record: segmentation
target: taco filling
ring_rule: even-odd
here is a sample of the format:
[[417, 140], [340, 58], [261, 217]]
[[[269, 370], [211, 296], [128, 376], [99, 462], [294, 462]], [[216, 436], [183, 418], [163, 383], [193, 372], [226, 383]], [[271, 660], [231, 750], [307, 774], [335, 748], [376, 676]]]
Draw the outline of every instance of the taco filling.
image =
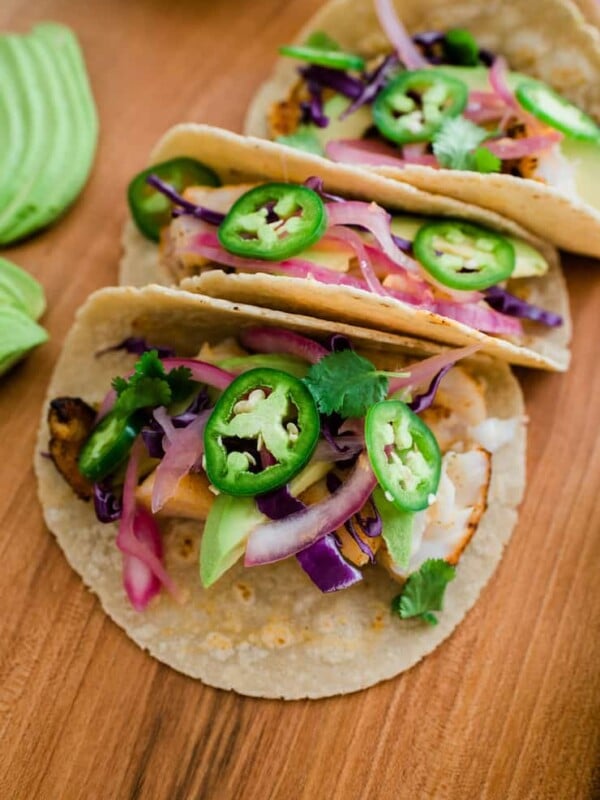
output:
[[187, 594], [172, 576], [164, 557], [161, 527], [176, 517], [196, 521], [200, 527], [199, 582], [208, 589], [241, 559], [248, 570], [292, 558], [320, 592], [342, 591], [368, 578], [371, 569], [383, 568], [401, 584], [391, 606], [398, 616], [435, 624], [447, 583], [452, 580], [464, 549], [475, 534], [487, 505], [494, 453], [515, 437], [520, 418], [494, 419], [487, 411], [484, 389], [472, 372], [455, 362], [473, 353], [477, 346], [448, 351], [417, 363], [404, 356], [383, 356], [377, 364], [355, 350], [346, 336], [334, 335], [325, 345], [286, 329], [244, 327], [236, 338], [203, 345], [196, 358], [180, 357], [169, 347], [153, 347], [141, 338], [130, 338], [95, 355], [102, 359], [109, 350], [122, 349], [140, 356], [128, 374], [116, 376], [98, 408], [74, 397], [53, 398], [49, 408], [50, 458], [80, 500], [92, 500], [99, 521], [119, 523], [115, 546], [122, 552], [124, 589], [133, 608], [142, 612], [162, 590], [183, 604]]
[[268, 112], [269, 137], [281, 143], [347, 163], [403, 168], [411, 165], [484, 173], [500, 173], [533, 180], [556, 188], [565, 195], [598, 207], [597, 186], [600, 151], [600, 129], [593, 119], [540, 80], [508, 70], [504, 58], [482, 48], [468, 30], [426, 31], [411, 37], [397, 17], [391, 0], [376, 0], [375, 7], [381, 26], [389, 41], [389, 50], [367, 60], [358, 54], [343, 52], [335, 40], [323, 32], [314, 32], [303, 46], [285, 46], [279, 49], [283, 56], [299, 60], [298, 79], [286, 99], [273, 103]]
[[302, 185], [287, 183], [241, 184], [215, 187], [212, 175], [210, 185], [182, 185], [170, 161], [151, 168], [132, 181], [131, 187], [143, 186], [143, 194], [130, 196], [133, 217], [142, 233], [153, 227], [161, 241], [163, 262], [176, 280], [219, 266], [227, 270], [287, 276], [326, 284], [354, 288], [459, 322], [471, 328], [521, 343], [544, 328], [562, 326], [562, 317], [529, 301], [531, 278], [542, 280], [550, 267], [544, 256], [527, 242], [460, 219], [431, 219], [391, 214], [375, 203], [352, 201], [325, 192], [319, 178], [311, 177]]

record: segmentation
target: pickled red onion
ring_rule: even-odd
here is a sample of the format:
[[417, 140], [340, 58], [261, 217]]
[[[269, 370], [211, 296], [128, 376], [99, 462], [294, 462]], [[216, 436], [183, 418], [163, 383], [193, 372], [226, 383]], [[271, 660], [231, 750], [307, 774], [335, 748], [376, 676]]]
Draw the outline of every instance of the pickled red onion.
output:
[[154, 410], [154, 417], [166, 433], [163, 442], [164, 456], [156, 468], [151, 501], [151, 509], [153, 513], [159, 512], [166, 502], [173, 496], [181, 479], [191, 471], [194, 466], [202, 457], [204, 450], [203, 432], [211, 410], [202, 412], [184, 428], [175, 428], [164, 407], [160, 407]]
[[363, 452], [359, 456], [355, 467], [340, 489], [326, 499], [280, 520], [259, 525], [251, 531], [246, 547], [245, 566], [255, 566], [281, 560], [297, 553], [334, 531], [362, 508], [374, 489], [377, 482], [370, 465], [367, 454]]
[[[186, 595], [168, 574], [158, 553], [157, 538], [157, 529], [153, 519], [136, 508], [135, 491], [137, 484], [139, 463], [143, 446], [142, 441], [138, 438], [132, 449], [126, 471], [123, 489], [122, 512], [116, 541], [116, 545], [127, 558], [123, 558], [124, 586], [134, 607], [139, 610], [151, 600], [155, 577], [179, 603], [185, 602]], [[154, 524], [150, 524], [149, 517]]]
[[409, 365], [402, 370], [408, 373], [407, 377], [390, 378], [389, 386], [388, 397], [403, 388], [410, 386], [415, 387], [431, 379], [443, 368], [471, 355], [483, 346], [477, 343], [465, 347], [446, 351], [422, 361], [417, 362], [413, 365]]
[[384, 32], [396, 51], [400, 60], [409, 69], [418, 69], [430, 67], [430, 63], [423, 57], [409, 35], [396, 13], [392, 0], [375, 0], [375, 10], [381, 26]]
[[263, 327], [252, 327], [241, 330], [239, 337], [241, 344], [247, 349], [264, 353], [283, 353], [296, 356], [314, 364], [330, 352], [319, 343], [286, 329]]
[[562, 135], [556, 131], [550, 131], [544, 134], [516, 139], [504, 138], [496, 140], [490, 140], [486, 141], [484, 146], [495, 155], [503, 160], [524, 158], [523, 157], [534, 155], [548, 149], [561, 141]]

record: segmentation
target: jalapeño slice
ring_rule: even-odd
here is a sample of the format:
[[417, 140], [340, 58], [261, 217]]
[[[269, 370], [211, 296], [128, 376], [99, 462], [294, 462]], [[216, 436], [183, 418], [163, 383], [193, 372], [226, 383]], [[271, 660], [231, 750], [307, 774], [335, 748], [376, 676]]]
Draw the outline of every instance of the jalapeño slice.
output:
[[105, 416], [93, 430], [80, 451], [78, 462], [80, 472], [91, 481], [98, 482], [113, 472], [120, 466], [127, 457], [143, 425], [143, 415], [137, 414], [130, 416], [124, 416], [112, 411]]
[[230, 252], [240, 256], [278, 261], [292, 256], [311, 246], [321, 238], [327, 227], [327, 215], [324, 203], [317, 193], [307, 187], [283, 183], [269, 183], [251, 189], [236, 201], [219, 227], [218, 234], [221, 245]]
[[515, 92], [517, 100], [528, 111], [543, 122], [568, 136], [580, 140], [600, 142], [600, 128], [593, 119], [545, 84], [539, 81], [527, 80], [519, 84]]
[[208, 478], [216, 488], [231, 495], [256, 496], [285, 485], [310, 459], [319, 438], [320, 420], [312, 395], [301, 381], [289, 374], [274, 369], [258, 368], [242, 374], [227, 387], [218, 401], [206, 425], [204, 436], [206, 471]]
[[169, 199], [146, 182], [147, 177], [154, 173], [162, 180], [170, 185], [179, 193], [189, 186], [202, 185], [217, 187], [221, 185], [219, 178], [213, 171], [201, 163], [191, 158], [181, 157], [153, 165], [135, 176], [128, 187], [128, 201], [132, 216], [138, 228], [143, 235], [154, 241], [158, 241], [161, 229], [170, 223], [172, 206]]
[[386, 138], [399, 144], [415, 142], [429, 141], [447, 118], [458, 116], [466, 107], [468, 100], [468, 87], [463, 81], [435, 70], [424, 69], [403, 72], [391, 81], [377, 97], [373, 105], [373, 120], [380, 133]]
[[506, 280], [514, 272], [516, 259], [514, 245], [504, 237], [483, 227], [458, 220], [441, 220], [423, 225], [418, 231], [413, 244], [414, 254], [426, 271], [442, 284], [453, 289], [466, 290], [482, 290]]
[[336, 50], [328, 49], [307, 45], [296, 46], [292, 45], [288, 45], [279, 47], [279, 54], [305, 61], [309, 63], [325, 67], [341, 70], [350, 70], [363, 71], [365, 67], [365, 62], [363, 58], [357, 55]]
[[365, 424], [365, 438], [369, 459], [378, 482], [385, 492], [386, 498], [398, 508], [405, 511], [417, 511], [427, 508], [439, 485], [441, 470], [441, 453], [434, 435], [424, 422], [401, 401], [387, 400], [373, 405], [367, 413]]

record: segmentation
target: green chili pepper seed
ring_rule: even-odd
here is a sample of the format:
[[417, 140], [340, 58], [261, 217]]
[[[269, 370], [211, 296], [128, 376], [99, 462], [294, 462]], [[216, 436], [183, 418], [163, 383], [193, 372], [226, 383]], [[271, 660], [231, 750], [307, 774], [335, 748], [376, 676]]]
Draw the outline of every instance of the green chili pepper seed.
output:
[[159, 241], [161, 229], [170, 223], [172, 206], [170, 200], [145, 181], [149, 175], [154, 174], [174, 188], [179, 193], [189, 186], [202, 185], [217, 187], [221, 185], [219, 178], [212, 170], [194, 159], [181, 157], [154, 165], [135, 176], [128, 187], [128, 202], [133, 219], [142, 234], [153, 241]]
[[206, 470], [208, 478], [216, 488], [231, 495], [246, 496], [259, 495], [285, 485], [310, 459], [318, 440], [320, 428], [319, 416], [312, 395], [301, 381], [287, 373], [267, 368], [256, 368], [237, 377], [222, 394], [207, 423], [204, 435]]
[[484, 290], [510, 277], [515, 268], [516, 259], [514, 247], [510, 241], [496, 233], [474, 224], [456, 220], [445, 220], [425, 224], [418, 231], [413, 244], [413, 250], [416, 257], [425, 269], [437, 280], [444, 285], [454, 289], [465, 290]]
[[457, 116], [465, 109], [468, 99], [468, 86], [462, 81], [438, 71], [428, 70], [405, 71], [390, 82], [377, 97], [373, 105], [373, 120], [380, 133], [386, 138], [400, 144], [414, 142], [429, 141], [445, 120]]
[[374, 472], [389, 501], [404, 511], [417, 511], [427, 508], [433, 495], [437, 492], [441, 473], [441, 453], [434, 435], [421, 419], [402, 401], [387, 400], [376, 404], [369, 409], [365, 422], [365, 438], [369, 459]]
[[270, 183], [251, 189], [236, 201], [219, 227], [218, 236], [223, 247], [230, 252], [242, 256], [277, 261], [293, 256], [312, 245], [322, 237], [327, 227], [327, 215], [324, 203], [317, 193], [306, 187], [282, 183]]

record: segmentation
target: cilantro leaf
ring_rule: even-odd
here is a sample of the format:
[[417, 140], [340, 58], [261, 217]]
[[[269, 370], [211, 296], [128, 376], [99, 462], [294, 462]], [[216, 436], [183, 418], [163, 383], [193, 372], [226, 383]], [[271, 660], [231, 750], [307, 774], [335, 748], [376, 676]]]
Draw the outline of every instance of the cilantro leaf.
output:
[[114, 409], [124, 416], [127, 416], [139, 409], [150, 407], [167, 406], [171, 401], [171, 391], [167, 382], [159, 378], [154, 378], [142, 376], [135, 383], [124, 390], [119, 396]]
[[314, 130], [314, 126], [308, 125], [300, 125], [295, 132], [287, 135], [281, 135], [276, 138], [276, 142], [286, 145], [290, 147], [320, 156], [324, 156], [324, 150]]
[[329, 51], [339, 51], [341, 46], [324, 31], [313, 31], [305, 41], [306, 46]]
[[191, 374], [191, 370], [187, 367], [182, 366], [173, 369], [168, 373], [167, 380], [169, 386], [171, 390], [172, 396], [171, 403], [178, 403], [188, 398], [192, 387]]
[[442, 610], [445, 590], [448, 583], [454, 579], [456, 571], [454, 567], [442, 559], [429, 559], [423, 563], [418, 571], [410, 575], [405, 584], [401, 593], [392, 600], [392, 611], [398, 614], [403, 619], [418, 617], [430, 625], [435, 625], [438, 621], [435, 615], [430, 612]]
[[142, 354], [135, 365], [133, 374], [129, 378], [117, 377], [113, 379], [112, 385], [118, 395], [114, 408], [117, 413], [127, 416], [140, 409], [166, 406], [173, 402], [179, 402], [189, 395], [193, 387], [190, 370], [186, 367], [178, 367], [172, 370], [167, 374], [156, 350], [152, 350]]
[[500, 167], [500, 160], [484, 147], [478, 147], [482, 142], [489, 137], [490, 133], [469, 120], [459, 116], [446, 120], [435, 135], [432, 144], [433, 151], [441, 166], [450, 169], [486, 172], [498, 171]]
[[304, 380], [314, 398], [319, 411], [325, 414], [338, 413], [345, 417], [363, 417], [370, 406], [386, 398], [388, 387], [388, 378], [369, 360], [356, 354], [352, 349], [332, 353], [324, 357], [310, 368]]

